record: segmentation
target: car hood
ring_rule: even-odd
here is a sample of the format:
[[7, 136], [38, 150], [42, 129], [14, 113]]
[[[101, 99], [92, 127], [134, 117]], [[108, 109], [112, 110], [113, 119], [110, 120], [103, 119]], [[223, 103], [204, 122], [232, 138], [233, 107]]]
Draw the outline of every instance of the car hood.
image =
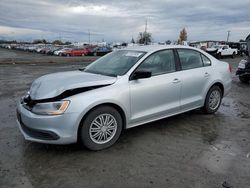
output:
[[35, 80], [32, 84], [29, 93], [30, 91], [30, 96], [32, 100], [40, 100], [44, 99], [53, 98], [61, 94], [65, 91], [75, 89], [96, 86], [100, 86], [113, 84], [117, 79], [116, 77], [113, 77], [95, 74], [79, 71], [70, 71], [66, 72], [62, 72], [50, 74], [41, 77]]

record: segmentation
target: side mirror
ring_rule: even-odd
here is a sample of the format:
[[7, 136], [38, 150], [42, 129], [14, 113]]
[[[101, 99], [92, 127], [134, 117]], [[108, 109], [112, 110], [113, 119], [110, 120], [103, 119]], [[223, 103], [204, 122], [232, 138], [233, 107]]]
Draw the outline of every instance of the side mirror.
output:
[[152, 76], [152, 73], [148, 71], [135, 71], [132, 76], [131, 79], [132, 80], [142, 79], [149, 78]]

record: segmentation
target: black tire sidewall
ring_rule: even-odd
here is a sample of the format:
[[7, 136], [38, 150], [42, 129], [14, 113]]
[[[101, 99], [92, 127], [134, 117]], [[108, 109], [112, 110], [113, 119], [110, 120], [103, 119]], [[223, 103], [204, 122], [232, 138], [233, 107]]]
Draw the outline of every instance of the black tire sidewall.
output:
[[232, 56], [233, 60], [235, 57], [235, 53], [233, 53]]
[[[208, 114], [212, 114], [216, 112], [219, 108], [221, 104], [222, 100], [222, 92], [219, 86], [214, 86], [210, 88], [206, 96], [205, 103], [203, 109], [204, 112]], [[214, 90], [218, 90], [220, 93], [221, 98], [220, 96], [220, 102], [217, 108], [213, 110], [209, 107], [209, 98], [211, 94]]]
[[[122, 131], [122, 118], [119, 112], [114, 108], [110, 106], [100, 106], [90, 111], [86, 116], [82, 122], [79, 134], [79, 139], [82, 144], [87, 148], [94, 151], [99, 150], [105, 149], [113, 145], [118, 139], [119, 138]], [[117, 130], [115, 136], [108, 142], [104, 144], [98, 144], [92, 141], [89, 134], [89, 129], [92, 122], [95, 118], [101, 114], [105, 114], [104, 113], [110, 114], [116, 119], [117, 123]]]
[[221, 53], [218, 53], [218, 59], [222, 59], [222, 57]]

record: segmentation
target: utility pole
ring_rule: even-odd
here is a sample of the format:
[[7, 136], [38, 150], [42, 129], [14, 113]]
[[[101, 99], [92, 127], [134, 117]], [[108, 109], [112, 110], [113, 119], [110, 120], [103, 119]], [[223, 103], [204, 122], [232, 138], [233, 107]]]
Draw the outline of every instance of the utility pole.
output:
[[227, 42], [229, 42], [230, 33], [231, 31], [230, 30], [226, 32], [228, 33], [227, 36]]
[[147, 20], [146, 18], [145, 25], [145, 30], [144, 35], [145, 39], [144, 44], [147, 45]]
[[89, 44], [90, 46], [90, 30], [88, 30], [88, 34]]

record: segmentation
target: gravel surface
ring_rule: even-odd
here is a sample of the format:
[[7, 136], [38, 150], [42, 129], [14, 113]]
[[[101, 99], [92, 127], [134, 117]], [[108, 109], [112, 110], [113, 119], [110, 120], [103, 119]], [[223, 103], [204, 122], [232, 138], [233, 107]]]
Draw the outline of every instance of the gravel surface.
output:
[[[233, 65], [233, 83], [231, 93], [223, 99], [222, 105], [217, 113], [213, 115], [204, 115], [199, 109], [127, 130], [122, 135], [118, 142], [112, 147], [103, 151], [92, 152], [85, 149], [76, 144], [62, 146], [41, 144], [25, 141], [17, 127], [15, 110], [17, 101], [28, 89], [32, 81], [39, 76], [49, 73], [70, 70], [74, 70], [86, 65], [88, 63], [48, 63], [24, 64], [0, 64], [0, 168], [0, 187], [21, 187], [25, 188], [34, 187], [131, 187], [144, 187], [219, 188], [227, 186], [243, 188], [250, 188], [250, 84], [241, 84], [235, 74], [235, 69], [241, 58], [231, 59], [224, 59]], [[13, 51], [4, 52], [0, 50], [0, 54], [5, 54], [6, 58]], [[33, 55], [28, 61], [31, 62]]]

